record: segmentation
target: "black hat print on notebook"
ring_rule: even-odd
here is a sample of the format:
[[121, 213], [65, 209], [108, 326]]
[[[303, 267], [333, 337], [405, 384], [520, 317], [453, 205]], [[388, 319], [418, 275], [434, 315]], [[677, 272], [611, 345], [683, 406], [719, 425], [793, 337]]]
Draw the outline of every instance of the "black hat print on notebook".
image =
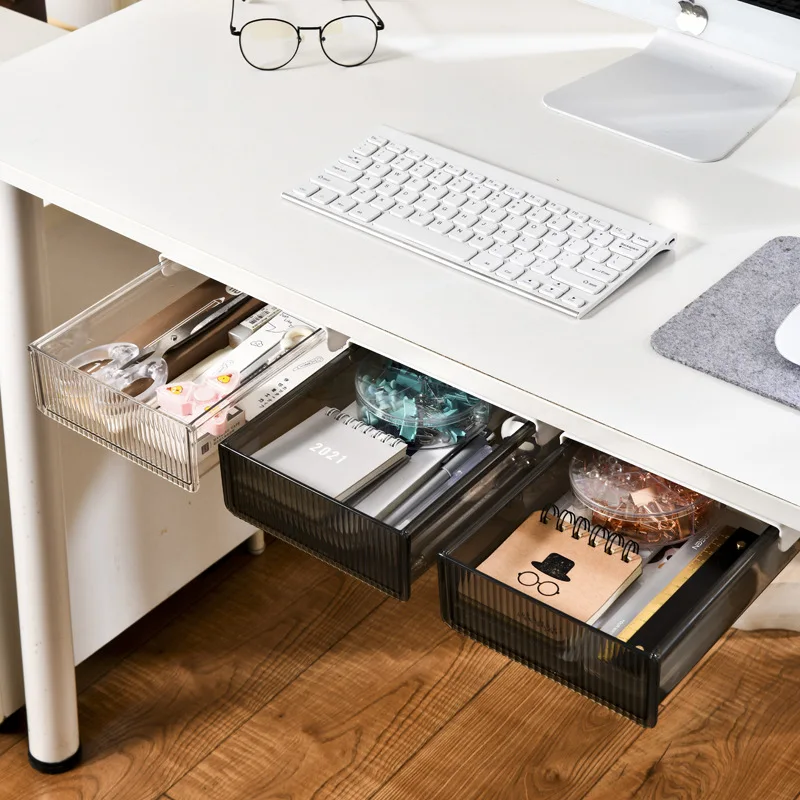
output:
[[531, 562], [532, 566], [547, 575], [557, 580], [569, 582], [570, 580], [567, 574], [575, 565], [574, 561], [557, 553], [550, 553], [543, 562]]

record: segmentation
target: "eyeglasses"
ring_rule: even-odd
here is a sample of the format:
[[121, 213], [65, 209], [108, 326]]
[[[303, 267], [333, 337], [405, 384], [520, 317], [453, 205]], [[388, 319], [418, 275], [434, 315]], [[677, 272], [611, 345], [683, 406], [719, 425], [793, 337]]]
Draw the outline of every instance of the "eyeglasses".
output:
[[232, 0], [230, 32], [239, 38], [240, 50], [245, 60], [256, 69], [267, 71], [277, 70], [287, 65], [297, 54], [302, 38], [301, 31], [318, 31], [320, 44], [326, 57], [335, 64], [346, 67], [356, 67], [368, 61], [376, 49], [379, 31], [384, 29], [384, 24], [368, 0], [364, 0], [374, 16], [375, 20], [363, 15], [348, 15], [335, 18], [322, 27], [298, 27], [285, 20], [273, 18], [256, 19], [248, 22], [237, 31], [233, 19], [236, 0]]
[[[540, 576], [535, 572], [529, 570], [518, 573], [517, 579], [520, 584], [526, 587], [536, 586], [539, 593], [544, 596], [551, 597], [560, 593], [560, 587], [554, 581], [541, 581]], [[533, 581], [529, 576], [533, 576]], [[524, 580], [522, 576], [526, 576]]]

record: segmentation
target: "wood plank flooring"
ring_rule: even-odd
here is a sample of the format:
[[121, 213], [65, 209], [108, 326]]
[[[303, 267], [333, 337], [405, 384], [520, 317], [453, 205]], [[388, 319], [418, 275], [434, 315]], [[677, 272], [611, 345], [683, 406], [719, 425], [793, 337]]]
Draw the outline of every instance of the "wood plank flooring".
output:
[[415, 587], [410, 603], [399, 603], [284, 544], [272, 543], [260, 558], [233, 553], [86, 663], [78, 670], [84, 763], [66, 776], [42, 776], [28, 768], [23, 734], [0, 733], [0, 800], [394, 800], [451, 798], [483, 800], [622, 800], [629, 797], [658, 799], [795, 800], [800, 794], [800, 635], [777, 632], [732, 633], [669, 698], [656, 728], [648, 731], [453, 632], [439, 618], [435, 572], [428, 573]]

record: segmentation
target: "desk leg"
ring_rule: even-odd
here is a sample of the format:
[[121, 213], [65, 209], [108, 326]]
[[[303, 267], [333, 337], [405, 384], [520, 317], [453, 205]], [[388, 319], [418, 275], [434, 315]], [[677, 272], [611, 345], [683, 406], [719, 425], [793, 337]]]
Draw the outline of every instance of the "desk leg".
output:
[[67, 771], [79, 762], [80, 751], [66, 547], [58, 444], [54, 426], [37, 411], [26, 345], [46, 331], [48, 321], [47, 280], [44, 257], [42, 201], [0, 182], [0, 297], [4, 301], [0, 313], [0, 340], [4, 346], [0, 360], [0, 379], [22, 650], [30, 761], [37, 770], [50, 773]]

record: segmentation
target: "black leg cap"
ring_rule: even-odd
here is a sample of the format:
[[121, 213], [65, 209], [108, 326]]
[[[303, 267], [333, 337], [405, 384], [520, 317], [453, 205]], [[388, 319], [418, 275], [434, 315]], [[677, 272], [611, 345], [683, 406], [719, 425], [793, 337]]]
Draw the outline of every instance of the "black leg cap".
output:
[[82, 755], [80, 744], [77, 751], [71, 756], [59, 762], [47, 762], [41, 761], [34, 757], [29, 750], [28, 755], [28, 759], [31, 766], [40, 773], [53, 775], [67, 772], [79, 765]]

